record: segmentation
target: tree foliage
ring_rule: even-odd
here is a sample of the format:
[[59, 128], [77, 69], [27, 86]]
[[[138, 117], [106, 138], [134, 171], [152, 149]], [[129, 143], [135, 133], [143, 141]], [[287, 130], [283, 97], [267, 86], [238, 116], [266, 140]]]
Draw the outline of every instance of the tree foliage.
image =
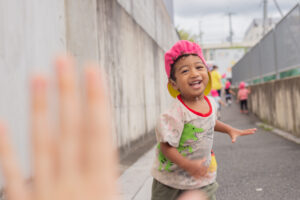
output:
[[187, 40], [192, 42], [196, 42], [197, 38], [198, 37], [194, 34], [193, 34], [186, 30], [181, 28], [177, 28], [177, 31], [181, 40]]

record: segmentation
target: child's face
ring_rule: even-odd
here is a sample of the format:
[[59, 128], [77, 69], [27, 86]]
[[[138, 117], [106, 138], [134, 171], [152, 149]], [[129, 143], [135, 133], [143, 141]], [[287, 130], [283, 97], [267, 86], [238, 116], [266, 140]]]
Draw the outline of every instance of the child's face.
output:
[[198, 56], [190, 55], [191, 56], [183, 57], [175, 63], [174, 68], [175, 66], [175, 76], [176, 80], [170, 80], [173, 87], [179, 91], [183, 97], [190, 98], [197, 97], [203, 95], [209, 80], [208, 72], [206, 67], [202, 62], [202, 61]]

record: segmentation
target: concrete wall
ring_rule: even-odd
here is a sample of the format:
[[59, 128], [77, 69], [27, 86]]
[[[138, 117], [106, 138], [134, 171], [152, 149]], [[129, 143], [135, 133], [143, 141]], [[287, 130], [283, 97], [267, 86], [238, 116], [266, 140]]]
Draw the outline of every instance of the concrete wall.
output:
[[25, 172], [29, 171], [28, 143], [29, 101], [29, 74], [36, 71], [49, 73], [52, 72], [51, 66], [53, 59], [57, 53], [66, 50], [65, 27], [64, 2], [60, 0], [43, 1], [37, 0], [28, 0], [24, 1], [12, 0], [7, 1], [0, 1], [0, 90], [1, 94], [0, 103], [0, 119], [5, 121], [9, 126], [10, 135], [13, 140], [13, 145], [17, 147], [17, 152], [23, 166]]
[[278, 80], [256, 85], [251, 87], [251, 92], [249, 104], [250, 104], [250, 110], [254, 113], [265, 122], [266, 122], [278, 128], [286, 131], [300, 138], [300, 99], [300, 77], [295, 77], [291, 78]]
[[[142, 0], [138, 1], [118, 0], [79, 0], [75, 1], [71, 0], [66, 0], [67, 10], [66, 20], [67, 34], [67, 48], [72, 52], [82, 61], [90, 58], [97, 59], [100, 64], [106, 71], [108, 75], [110, 89], [112, 96], [112, 102], [114, 110], [116, 139], [119, 146], [127, 145], [131, 142], [142, 137], [153, 129], [157, 116], [167, 104], [170, 99], [167, 93], [166, 86], [167, 81], [164, 69], [164, 52], [168, 49], [178, 40], [176, 32], [164, 4], [161, 0]], [[83, 13], [80, 17], [77, 13]], [[84, 28], [78, 29], [78, 26]], [[92, 19], [87, 23], [88, 19]]]
[[107, 71], [115, 120], [115, 137], [119, 146], [127, 145], [132, 141], [142, 137], [152, 130], [157, 116], [166, 105], [170, 99], [167, 93], [163, 54], [178, 38], [168, 13], [162, 0], [64, 0], [29, 0], [23, 1], [12, 0], [8, 1], [0, 1], [0, 89], [1, 93], [0, 104], [0, 117], [6, 120], [11, 129], [14, 146], [18, 147], [18, 153], [27, 171], [29, 165], [28, 160], [28, 115], [29, 105], [28, 86], [29, 74], [36, 71], [52, 74], [53, 70], [51, 66], [54, 58], [59, 52], [70, 51], [76, 58], [80, 64], [87, 60], [95, 60]]

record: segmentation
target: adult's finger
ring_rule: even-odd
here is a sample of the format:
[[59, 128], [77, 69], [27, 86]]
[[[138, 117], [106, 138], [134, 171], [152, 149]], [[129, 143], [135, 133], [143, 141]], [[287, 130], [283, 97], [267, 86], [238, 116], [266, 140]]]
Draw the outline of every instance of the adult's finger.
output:
[[79, 94], [76, 81], [76, 76], [74, 64], [72, 58], [67, 56], [62, 56], [57, 59], [56, 63], [59, 100], [59, 126], [60, 132], [59, 143], [59, 160], [61, 172], [64, 176], [65, 175], [76, 173], [77, 167], [79, 167], [79, 134], [81, 129], [80, 110]]
[[100, 70], [96, 65], [92, 67], [88, 67], [85, 72], [86, 76], [85, 80], [86, 90], [86, 106], [87, 110], [86, 117], [86, 126], [87, 132], [85, 136], [86, 140], [86, 152], [85, 157], [86, 155], [87, 170], [95, 175], [97, 179], [100, 179], [102, 183], [102, 188], [101, 189], [104, 194], [113, 192], [115, 187], [116, 169], [116, 152], [112, 140], [111, 115], [109, 112], [109, 106], [108, 97], [104, 83], [103, 79], [101, 79]]
[[53, 184], [55, 161], [54, 149], [56, 148], [53, 138], [53, 134], [50, 129], [49, 116], [49, 108], [47, 102], [47, 82], [45, 78], [41, 76], [37, 76], [32, 78], [31, 103], [31, 121], [33, 152], [34, 184], [37, 192], [36, 197], [44, 200], [47, 194], [46, 190], [50, 189], [51, 184]]
[[28, 195], [26, 189], [24, 185], [24, 179], [22, 176], [20, 168], [17, 166], [20, 166], [17, 161], [16, 158], [15, 153], [9, 140], [7, 134], [8, 134], [6, 128], [3, 123], [0, 123], [0, 161], [2, 169], [2, 175], [4, 176], [5, 182], [5, 190], [7, 195], [10, 200], [17, 200], [21, 199], [28, 200]]

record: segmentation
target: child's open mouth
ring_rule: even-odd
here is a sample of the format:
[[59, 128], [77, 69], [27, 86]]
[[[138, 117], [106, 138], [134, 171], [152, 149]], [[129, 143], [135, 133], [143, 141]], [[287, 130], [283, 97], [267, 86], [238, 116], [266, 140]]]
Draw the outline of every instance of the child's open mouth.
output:
[[188, 84], [192, 87], [192, 88], [197, 89], [201, 87], [202, 80], [198, 80], [194, 81]]

